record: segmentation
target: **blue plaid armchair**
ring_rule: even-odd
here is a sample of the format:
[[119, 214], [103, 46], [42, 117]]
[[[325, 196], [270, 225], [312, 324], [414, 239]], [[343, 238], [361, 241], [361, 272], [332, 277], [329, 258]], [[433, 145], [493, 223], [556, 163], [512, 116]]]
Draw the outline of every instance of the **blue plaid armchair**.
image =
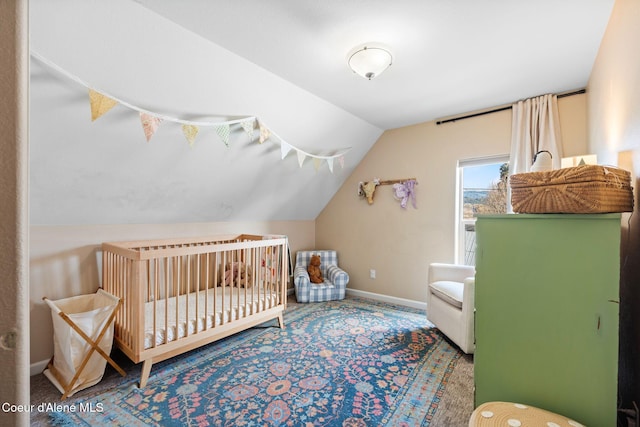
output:
[[[302, 303], [315, 302], [344, 299], [349, 277], [347, 273], [338, 267], [337, 251], [328, 250], [317, 250], [315, 251], [298, 251], [296, 257], [296, 264], [294, 272], [294, 288], [297, 301]], [[322, 272], [324, 283], [320, 284], [311, 283], [308, 274], [307, 269], [310, 259], [313, 254], [319, 255], [321, 259], [321, 263], [320, 268]]]

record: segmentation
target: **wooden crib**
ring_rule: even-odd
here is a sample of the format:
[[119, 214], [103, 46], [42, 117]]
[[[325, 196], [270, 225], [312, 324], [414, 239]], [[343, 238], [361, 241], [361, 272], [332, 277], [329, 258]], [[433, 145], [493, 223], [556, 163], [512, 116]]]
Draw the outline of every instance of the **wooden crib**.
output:
[[146, 385], [153, 364], [270, 320], [277, 317], [280, 328], [284, 327], [283, 312], [286, 307], [288, 272], [288, 251], [286, 238], [282, 236], [242, 235], [197, 238], [103, 243], [103, 288], [108, 292], [123, 299], [122, 307], [116, 315], [114, 334], [115, 344], [135, 363], [144, 362], [139, 387]]

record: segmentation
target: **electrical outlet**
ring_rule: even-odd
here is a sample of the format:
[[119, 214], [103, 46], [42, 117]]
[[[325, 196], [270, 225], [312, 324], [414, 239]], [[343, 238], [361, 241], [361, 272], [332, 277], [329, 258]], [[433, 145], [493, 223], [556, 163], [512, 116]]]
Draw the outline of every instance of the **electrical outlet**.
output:
[[375, 279], [376, 277], [376, 270], [374, 269], [370, 269], [370, 277], [371, 279]]

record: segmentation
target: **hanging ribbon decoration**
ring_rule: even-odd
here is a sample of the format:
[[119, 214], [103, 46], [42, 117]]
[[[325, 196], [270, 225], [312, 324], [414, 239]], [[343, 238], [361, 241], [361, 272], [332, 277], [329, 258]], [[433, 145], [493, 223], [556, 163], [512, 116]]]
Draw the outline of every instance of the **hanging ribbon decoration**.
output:
[[417, 209], [416, 201], [416, 197], [415, 190], [416, 180], [409, 180], [401, 183], [397, 183], [393, 185], [394, 197], [399, 200], [402, 208], [406, 209], [408, 200], [411, 200], [413, 207]]
[[301, 150], [286, 142], [255, 116], [246, 117], [224, 121], [192, 121], [168, 116], [143, 109], [94, 88], [76, 76], [69, 73], [57, 65], [43, 57], [34, 51], [30, 51], [30, 55], [44, 64], [82, 85], [88, 88], [91, 111], [91, 120], [95, 121], [109, 111], [118, 104], [139, 112], [141, 123], [148, 143], [158, 129], [160, 124], [167, 121], [181, 124], [184, 135], [189, 145], [193, 145], [201, 127], [213, 127], [216, 133], [228, 148], [232, 125], [240, 125], [252, 141], [257, 122], [260, 133], [258, 142], [261, 144], [268, 140], [281, 145], [281, 158], [284, 159], [291, 150], [297, 151], [298, 164], [301, 168], [307, 156], [312, 158], [316, 171], [318, 170], [322, 161], [326, 161], [329, 169], [333, 173], [334, 159], [338, 159], [339, 164], [344, 168], [344, 154], [349, 151], [352, 147], [336, 150], [332, 155], [322, 155], [314, 154]]

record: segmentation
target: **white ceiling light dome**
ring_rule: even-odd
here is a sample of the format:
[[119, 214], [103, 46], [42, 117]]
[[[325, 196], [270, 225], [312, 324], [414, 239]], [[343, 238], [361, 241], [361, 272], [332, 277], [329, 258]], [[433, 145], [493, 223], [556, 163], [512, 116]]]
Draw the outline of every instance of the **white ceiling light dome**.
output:
[[355, 49], [349, 56], [348, 61], [349, 66], [354, 72], [367, 79], [370, 80], [378, 76], [393, 64], [393, 57], [390, 51], [386, 48], [373, 45], [366, 45]]

